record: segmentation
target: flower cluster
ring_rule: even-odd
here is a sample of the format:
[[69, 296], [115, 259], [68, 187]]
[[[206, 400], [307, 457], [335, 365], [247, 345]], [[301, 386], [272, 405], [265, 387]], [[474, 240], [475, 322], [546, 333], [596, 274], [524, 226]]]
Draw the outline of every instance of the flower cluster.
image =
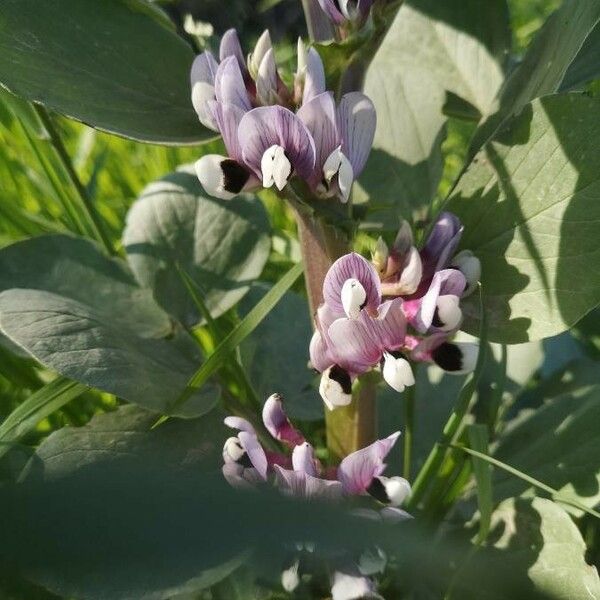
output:
[[[353, 496], [369, 496], [384, 506], [378, 511], [367, 508], [357, 509], [357, 514], [369, 518], [382, 519], [391, 522], [403, 521], [410, 516], [399, 507], [412, 492], [409, 483], [401, 477], [387, 477], [383, 475], [386, 467], [385, 460], [397, 441], [400, 432], [395, 433], [345, 457], [337, 467], [326, 469], [315, 456], [313, 448], [290, 422], [283, 408], [282, 399], [277, 393], [267, 399], [263, 408], [262, 416], [265, 427], [272, 437], [290, 449], [291, 455], [265, 450], [261, 444], [254, 428], [246, 419], [233, 416], [227, 417], [224, 422], [228, 427], [237, 430], [237, 435], [227, 439], [223, 449], [223, 474], [231, 485], [238, 488], [251, 488], [271, 481], [283, 494], [308, 500], [315, 499], [334, 501]], [[332, 595], [335, 600], [347, 600], [360, 597], [380, 598], [375, 592], [375, 585], [370, 576], [383, 569], [381, 556], [374, 567], [373, 560], [353, 562], [345, 558], [332, 576]], [[282, 576], [282, 583], [287, 591], [292, 591], [299, 584], [298, 571], [300, 562], [298, 557]]]
[[414, 246], [411, 228], [404, 222], [391, 249], [379, 240], [371, 263], [356, 253], [345, 255], [334, 263], [325, 277], [323, 292], [324, 301], [317, 311], [315, 332], [310, 345], [311, 364], [322, 374], [320, 392], [329, 409], [350, 404], [353, 379], [379, 365], [385, 381], [399, 393], [415, 382], [409, 360], [432, 362], [449, 372], [461, 375], [474, 369], [478, 351], [477, 344], [450, 341], [462, 323], [461, 299], [473, 292], [480, 278], [480, 262], [470, 251], [455, 254], [463, 229], [457, 217], [449, 213], [441, 213], [436, 221], [423, 247], [419, 250]]
[[200, 120], [205, 126], [221, 134], [228, 156], [206, 155], [196, 162], [196, 172], [205, 190], [213, 196], [228, 200], [240, 192], [275, 186], [281, 191], [293, 176], [305, 182], [312, 194], [320, 198], [338, 197], [343, 203], [348, 200], [353, 181], [363, 170], [372, 145], [376, 123], [373, 103], [361, 92], [352, 92], [343, 96], [337, 106], [332, 93], [327, 91], [323, 64], [315, 48], [307, 49], [300, 39], [298, 43], [298, 64], [292, 90], [286, 86], [279, 75], [269, 34], [265, 30], [246, 62], [235, 30], [229, 30], [222, 38], [220, 49], [220, 64], [208, 50], [196, 57], [191, 70], [192, 102]]

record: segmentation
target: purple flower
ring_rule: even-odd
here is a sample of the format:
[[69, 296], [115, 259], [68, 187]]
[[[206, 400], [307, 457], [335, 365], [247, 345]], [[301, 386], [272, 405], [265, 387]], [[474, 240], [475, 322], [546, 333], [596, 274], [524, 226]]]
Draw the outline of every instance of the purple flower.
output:
[[304, 445], [305, 440], [302, 434], [292, 426], [283, 408], [282, 397], [278, 394], [273, 394], [268, 398], [263, 407], [262, 416], [264, 425], [270, 434], [276, 439], [293, 448], [299, 445]]
[[358, 254], [353, 253], [344, 256], [335, 262], [326, 275], [323, 288], [324, 303], [318, 310], [316, 318], [317, 328], [310, 343], [310, 353], [312, 366], [322, 373], [320, 393], [328, 408], [350, 404], [352, 380], [384, 360], [384, 375], [391, 386], [400, 391], [407, 385], [414, 385], [414, 379], [407, 361], [402, 356], [394, 356], [393, 352], [403, 347], [406, 333], [406, 319], [402, 306], [403, 302], [400, 298], [382, 302], [380, 278], [371, 264]]
[[355, 24], [360, 27], [369, 15], [373, 0], [318, 0], [322, 9], [332, 22], [338, 26], [343, 26], [349, 23]]
[[196, 172], [205, 190], [216, 197], [228, 199], [244, 191], [274, 186], [281, 191], [293, 176], [304, 180], [314, 195], [320, 198], [337, 197], [344, 202], [348, 200], [353, 182], [363, 170], [372, 145], [376, 123], [375, 110], [371, 101], [360, 92], [346, 94], [337, 107], [332, 94], [325, 91], [325, 76], [322, 61], [314, 48], [307, 49], [300, 40], [298, 44], [298, 69], [295, 77], [293, 90], [289, 90], [280, 78], [269, 34], [264, 31], [245, 65], [238, 37], [233, 29], [222, 37], [219, 65], [210, 52], [204, 52], [195, 59], [191, 70], [192, 102], [201, 122], [222, 135], [228, 156], [204, 155], [196, 164]]

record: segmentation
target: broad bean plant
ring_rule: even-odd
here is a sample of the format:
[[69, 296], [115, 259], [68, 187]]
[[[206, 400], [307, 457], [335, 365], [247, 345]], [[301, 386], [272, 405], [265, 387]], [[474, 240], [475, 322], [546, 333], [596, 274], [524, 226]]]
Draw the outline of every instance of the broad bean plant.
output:
[[[0, 0], [0, 596], [12, 599], [153, 600], [600, 599], [600, 272], [600, 98], [600, 2], [596, 0], [291, 0], [225, 3], [135, 0]], [[238, 26], [245, 7], [264, 28]]]

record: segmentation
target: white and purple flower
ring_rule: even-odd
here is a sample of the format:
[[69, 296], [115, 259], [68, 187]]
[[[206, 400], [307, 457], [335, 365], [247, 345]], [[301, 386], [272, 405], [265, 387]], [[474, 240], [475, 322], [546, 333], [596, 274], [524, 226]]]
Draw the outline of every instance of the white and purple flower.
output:
[[350, 24], [360, 27], [365, 22], [369, 15], [374, 0], [318, 0], [323, 11], [336, 26], [341, 27]]
[[227, 151], [227, 156], [205, 155], [196, 164], [196, 172], [205, 190], [212, 195], [224, 199], [229, 199], [242, 192], [275, 186], [281, 192], [293, 176], [305, 182], [313, 195], [320, 198], [338, 197], [343, 203], [348, 200], [353, 182], [363, 170], [372, 145], [376, 123], [375, 109], [371, 101], [361, 92], [346, 93], [337, 106], [331, 92], [326, 92], [323, 63], [314, 48], [307, 49], [300, 39], [298, 46], [298, 66], [292, 91], [280, 79], [268, 31], [262, 35], [246, 64], [236, 32], [230, 29], [223, 37], [220, 50], [220, 64], [208, 50], [196, 57], [191, 70], [192, 102], [200, 120], [205, 126], [220, 133]]
[[333, 264], [326, 276], [323, 289], [323, 302], [316, 314], [316, 330], [310, 344], [311, 363], [316, 370], [322, 373], [320, 389], [321, 396], [329, 409], [349, 404], [352, 398], [352, 385], [355, 378], [373, 368], [380, 367], [384, 380], [399, 393], [415, 383], [409, 360], [432, 362], [451, 373], [460, 374], [473, 370], [478, 354], [477, 344], [452, 342], [462, 322], [461, 299], [475, 290], [481, 273], [479, 260], [468, 250], [454, 256], [463, 230], [460, 221], [451, 213], [440, 213], [421, 251], [416, 248], [410, 227], [404, 222], [391, 249], [380, 239], [376, 245], [372, 264], [356, 253], [343, 256]]

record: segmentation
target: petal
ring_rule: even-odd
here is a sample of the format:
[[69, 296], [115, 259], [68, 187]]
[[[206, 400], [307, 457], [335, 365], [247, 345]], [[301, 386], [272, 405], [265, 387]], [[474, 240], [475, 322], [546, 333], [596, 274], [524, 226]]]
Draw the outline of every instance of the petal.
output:
[[447, 212], [440, 213], [433, 226], [426, 242], [421, 252], [422, 258], [431, 274], [436, 271], [445, 267], [454, 253], [463, 233], [463, 228], [461, 222], [454, 214]]
[[400, 298], [396, 298], [381, 304], [378, 311], [378, 317], [372, 320], [373, 334], [379, 342], [379, 348], [382, 350], [395, 350], [403, 346], [405, 342], [407, 323], [403, 308], [404, 301]]
[[464, 297], [470, 295], [475, 289], [481, 278], [481, 262], [470, 250], [464, 250], [456, 255], [451, 262], [451, 266], [459, 270], [464, 275], [467, 282], [467, 286], [462, 295]]
[[289, 568], [282, 571], [281, 578], [281, 583], [284, 590], [289, 593], [293, 592], [300, 584], [300, 578], [299, 571], [300, 563], [299, 559], [296, 559]]
[[251, 73], [254, 77], [258, 72], [264, 57], [270, 49], [272, 51], [272, 44], [269, 31], [265, 29], [258, 40], [253, 51], [250, 55], [248, 60]]
[[341, 25], [347, 20], [338, 8], [334, 0], [318, 0], [320, 6], [327, 16], [337, 25]]
[[277, 96], [279, 79], [273, 50], [271, 47], [265, 54], [260, 63], [255, 80], [258, 100], [263, 104], [267, 105], [275, 103]]
[[310, 48], [307, 53], [305, 78], [304, 83], [302, 103], [305, 104], [315, 97], [326, 91], [326, 83], [323, 63], [320, 56], [315, 48]]
[[292, 455], [292, 463], [294, 471], [297, 471], [305, 473], [314, 477], [318, 477], [317, 461], [314, 455], [314, 449], [309, 443], [304, 442], [294, 448]]
[[381, 286], [379, 277], [373, 266], [364, 258], [356, 253], [350, 253], [337, 260], [330, 268], [325, 278], [323, 286], [323, 295], [325, 302], [331, 310], [338, 314], [345, 314], [341, 296], [342, 289], [346, 281], [350, 279], [357, 279], [366, 291], [366, 302], [365, 307], [375, 312], [381, 303]]
[[237, 32], [233, 27], [224, 33], [221, 39], [219, 56], [221, 62], [231, 56], [236, 58], [242, 74], [245, 75], [246, 71], [246, 63], [244, 55]]
[[376, 114], [374, 105], [369, 98], [360, 92], [351, 92], [342, 97], [338, 110], [338, 118], [339, 128], [342, 140], [342, 151], [349, 160], [356, 179], [364, 168], [372, 147], [376, 126]]
[[301, 178], [306, 180], [311, 176], [315, 162], [315, 149], [313, 139], [305, 125], [296, 115], [286, 108], [279, 106], [258, 107], [245, 114], [240, 123], [239, 130], [239, 139], [242, 149], [244, 160], [256, 173], [262, 179], [260, 167], [265, 152], [274, 145], [282, 147], [292, 166]]
[[401, 505], [411, 493], [411, 487], [408, 481], [401, 477], [395, 477], [389, 478], [382, 476], [378, 476], [373, 479], [372, 485], [368, 488], [368, 492], [377, 500], [385, 504], [389, 504], [396, 507]]
[[388, 385], [399, 393], [403, 392], [405, 388], [415, 384], [415, 379], [409, 362], [402, 357], [395, 357], [388, 353], [385, 353], [384, 358], [385, 362], [382, 371], [383, 376]]
[[283, 409], [282, 397], [278, 394], [272, 394], [266, 401], [263, 407], [262, 416], [265, 427], [274, 438], [292, 447], [304, 443], [304, 436], [297, 430], [292, 425]]
[[378, 440], [369, 446], [353, 453], [343, 459], [338, 468], [337, 473], [338, 478], [342, 485], [346, 494], [353, 495], [364, 493], [368, 489], [372, 482], [373, 478], [382, 474], [386, 466], [384, 460], [391, 450], [399, 437], [400, 432], [396, 432], [382, 440]]
[[238, 438], [242, 446], [246, 452], [253, 466], [263, 480], [266, 480], [267, 476], [268, 463], [266, 455], [255, 434], [244, 431], [240, 431]]
[[321, 373], [333, 365], [335, 361], [320, 331], [315, 331], [311, 339], [309, 347], [310, 361], [313, 369]]
[[319, 392], [324, 402], [329, 410], [333, 410], [340, 406], [346, 406], [352, 402], [352, 379], [350, 373], [336, 364], [323, 371], [319, 388]]
[[261, 160], [261, 165], [262, 181], [263, 187], [268, 188], [274, 185], [280, 190], [283, 190], [292, 174], [292, 166], [283, 147], [277, 145], [273, 145], [265, 151]]
[[253, 486], [244, 476], [246, 469], [242, 466], [235, 463], [227, 463], [222, 466], [222, 473], [227, 482], [234, 488], [246, 490], [253, 489]]
[[274, 468], [277, 486], [284, 494], [299, 498], [310, 499], [337, 500], [341, 498], [342, 494], [342, 487], [340, 482], [321, 479], [302, 472], [283, 469], [276, 465]]
[[215, 76], [218, 68], [218, 64], [212, 54], [207, 51], [199, 55], [195, 58], [190, 72], [191, 94], [192, 103], [202, 124], [211, 129], [219, 130], [208, 103], [214, 100], [215, 96]]
[[195, 163], [195, 171], [202, 186], [209, 195], [226, 200], [231, 199], [254, 182], [256, 181], [252, 174], [242, 165], [232, 159], [218, 155], [209, 154], [204, 156]]
[[215, 78], [215, 96], [218, 102], [226, 104], [232, 104], [238, 107], [244, 111], [249, 111], [251, 106], [246, 89], [244, 80], [237, 60], [234, 56], [230, 56], [223, 61], [219, 66]]
[[331, 592], [332, 600], [353, 600], [376, 599], [384, 600], [376, 592], [375, 583], [370, 578], [363, 576], [357, 571], [353, 574], [337, 571], [333, 574]]
[[224, 424], [228, 427], [249, 433], [256, 435], [255, 434], [255, 430], [251, 423], [245, 419], [240, 417], [234, 416], [229, 416], [224, 419]]
[[240, 163], [244, 162], [243, 161], [241, 149], [238, 138], [238, 134], [239, 124], [245, 112], [239, 107], [233, 104], [229, 103], [212, 102], [211, 106], [214, 117], [228, 153], [229, 157]]
[[314, 189], [321, 181], [323, 177], [323, 168], [328, 157], [340, 144], [337, 126], [335, 101], [331, 92], [326, 92], [312, 98], [299, 109], [297, 115], [306, 126], [313, 138], [316, 152], [315, 169], [308, 183]]
[[360, 319], [337, 319], [330, 327], [328, 331], [331, 342], [331, 350], [336, 359], [336, 363], [352, 374], [361, 374], [380, 361], [382, 351], [379, 344], [372, 336], [373, 329], [369, 327], [368, 321], [372, 319], [366, 316]]
[[478, 344], [467, 342], [444, 342], [431, 351], [431, 356], [433, 361], [444, 370], [452, 374], [460, 375], [472, 372], [475, 368], [477, 361], [479, 350]]

